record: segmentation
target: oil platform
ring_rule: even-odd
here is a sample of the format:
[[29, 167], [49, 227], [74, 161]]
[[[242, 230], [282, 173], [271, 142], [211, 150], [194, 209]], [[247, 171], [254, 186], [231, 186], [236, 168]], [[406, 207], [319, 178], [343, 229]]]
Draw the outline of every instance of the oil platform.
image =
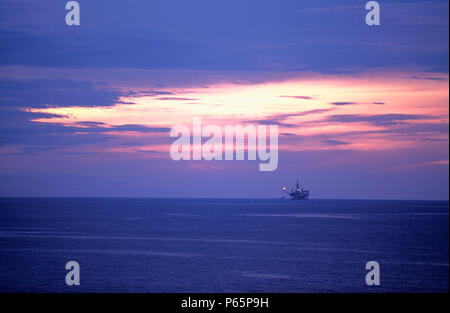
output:
[[292, 188], [290, 192], [288, 192], [286, 187], [283, 187], [282, 190], [286, 192], [290, 197], [291, 199], [296, 200], [305, 200], [309, 199], [309, 192], [308, 190], [304, 190], [302, 186], [300, 184], [298, 179], [295, 188]]

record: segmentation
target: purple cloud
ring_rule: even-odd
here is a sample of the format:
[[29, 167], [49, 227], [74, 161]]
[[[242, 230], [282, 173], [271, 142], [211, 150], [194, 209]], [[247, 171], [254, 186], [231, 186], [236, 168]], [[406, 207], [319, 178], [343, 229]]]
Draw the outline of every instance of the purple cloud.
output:
[[314, 99], [314, 97], [308, 96], [292, 96], [282, 95], [284, 96], [280, 96], [278, 97], [292, 98], [297, 99], [310, 100]]

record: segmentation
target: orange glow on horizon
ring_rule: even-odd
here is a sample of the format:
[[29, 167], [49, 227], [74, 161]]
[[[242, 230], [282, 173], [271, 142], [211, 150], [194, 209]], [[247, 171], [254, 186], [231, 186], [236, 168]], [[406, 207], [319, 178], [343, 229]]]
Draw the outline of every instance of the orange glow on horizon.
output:
[[[401, 127], [406, 121], [411, 125], [448, 123], [448, 75], [441, 80], [416, 79], [418, 75], [411, 75], [386, 77], [386, 75], [348, 76], [324, 75], [257, 84], [218, 84], [200, 88], [181, 88], [167, 89], [170, 95], [120, 97], [115, 105], [107, 107], [72, 107], [26, 108], [28, 112], [55, 114], [63, 117], [36, 118], [33, 122], [44, 123], [55, 123], [68, 126], [79, 125], [78, 122], [97, 122], [104, 123], [105, 133], [109, 131], [119, 137], [129, 138], [168, 137], [167, 133], [116, 132], [107, 128], [120, 125], [137, 124], [152, 127], [161, 127], [170, 128], [178, 123], [191, 126], [193, 117], [202, 117], [202, 125], [215, 124], [220, 126], [247, 123], [262, 124], [279, 123], [279, 132], [289, 134], [286, 138], [304, 138], [303, 145], [287, 144], [280, 141], [280, 150], [333, 149], [377, 150], [407, 147], [413, 144], [417, 138], [401, 135], [384, 134], [383, 132], [394, 127]], [[339, 116], [368, 116], [398, 114], [412, 116], [398, 121], [393, 120], [391, 124], [375, 123], [368, 120], [347, 121], [339, 120]], [[419, 132], [413, 136], [432, 136], [436, 139], [448, 141], [448, 134], [429, 134], [425, 131]], [[167, 152], [168, 148], [159, 143], [147, 149]], [[336, 136], [336, 145], [330, 145], [322, 138], [328, 138]], [[115, 151], [129, 151], [129, 148], [117, 147]]]

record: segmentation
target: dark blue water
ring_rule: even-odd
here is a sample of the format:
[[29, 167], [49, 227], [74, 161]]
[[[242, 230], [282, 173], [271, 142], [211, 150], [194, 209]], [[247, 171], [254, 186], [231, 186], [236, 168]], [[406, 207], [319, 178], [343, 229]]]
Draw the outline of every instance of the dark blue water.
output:
[[[399, 201], [319, 200], [299, 201], [281, 200], [111, 199], [22, 199], [0, 199], [0, 291], [43, 292], [260, 292], [426, 292], [449, 291], [449, 202]], [[368, 287], [365, 282], [365, 263], [374, 260], [379, 262], [381, 270], [381, 285]], [[81, 269], [81, 285], [68, 287], [65, 283], [65, 263], [72, 260], [77, 261]]]

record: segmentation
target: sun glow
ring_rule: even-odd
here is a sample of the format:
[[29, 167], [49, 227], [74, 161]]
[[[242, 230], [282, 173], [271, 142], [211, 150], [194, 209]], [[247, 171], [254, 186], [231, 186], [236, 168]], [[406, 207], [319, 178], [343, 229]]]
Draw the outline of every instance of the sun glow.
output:
[[[111, 126], [136, 124], [151, 127], [171, 127], [176, 124], [186, 123], [199, 116], [204, 120], [218, 125], [246, 123], [279, 125], [281, 135], [285, 134], [286, 141], [280, 140], [280, 149], [291, 150], [314, 149], [389, 149], [396, 146], [407, 146], [414, 143], [418, 136], [431, 136], [426, 129], [409, 135], [400, 133], [402, 127], [427, 124], [437, 124], [448, 123], [448, 76], [438, 80], [419, 79], [413, 74], [395, 76], [383, 74], [379, 76], [352, 76], [316, 75], [311, 78], [304, 78], [258, 84], [218, 84], [194, 88], [166, 88], [164, 94], [150, 96], [137, 94], [118, 98], [115, 104], [105, 107], [68, 107], [30, 108], [24, 109], [29, 112], [53, 114], [49, 117], [32, 119], [36, 123], [55, 123], [68, 126], [78, 125], [82, 122], [97, 122], [107, 133]], [[131, 132], [117, 132], [118, 136], [131, 137], [150, 135]], [[437, 140], [448, 140], [448, 133], [435, 133], [431, 135]], [[168, 137], [167, 133], [152, 134], [151, 136]], [[398, 134], [385, 132], [396, 128], [400, 130]], [[302, 144], [297, 144], [295, 138], [302, 138]]]

